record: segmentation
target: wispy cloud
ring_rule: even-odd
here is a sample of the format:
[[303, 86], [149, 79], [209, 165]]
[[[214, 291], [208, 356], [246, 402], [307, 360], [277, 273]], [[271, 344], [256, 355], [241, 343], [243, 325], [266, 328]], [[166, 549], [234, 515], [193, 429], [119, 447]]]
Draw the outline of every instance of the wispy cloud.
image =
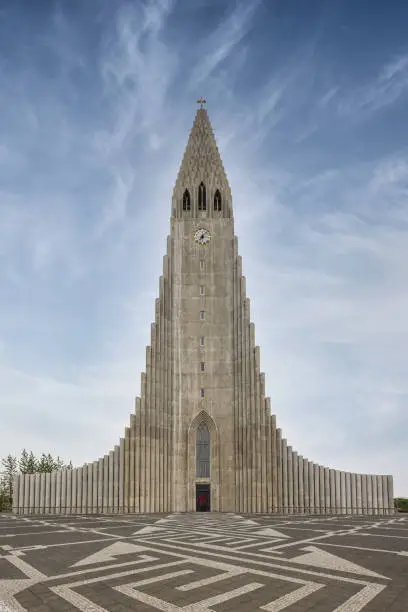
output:
[[253, 0], [250, 2], [240, 2], [237, 6], [202, 43], [203, 54], [201, 59], [194, 68], [190, 78], [190, 88], [194, 90], [202, 83], [206, 81], [222, 62], [228, 59], [231, 53], [235, 50], [237, 46], [248, 33], [253, 25], [253, 21], [257, 8], [261, 4], [260, 0]]
[[374, 112], [393, 104], [408, 93], [408, 54], [404, 54], [388, 62], [380, 69], [376, 77], [346, 95], [339, 103], [339, 111], [343, 114], [347, 114], [359, 111]]

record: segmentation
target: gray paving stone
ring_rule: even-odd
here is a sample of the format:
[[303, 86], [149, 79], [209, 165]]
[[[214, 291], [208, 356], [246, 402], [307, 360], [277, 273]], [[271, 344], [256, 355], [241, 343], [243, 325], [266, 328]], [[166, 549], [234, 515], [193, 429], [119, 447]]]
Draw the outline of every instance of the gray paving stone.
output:
[[[46, 517], [42, 525], [45, 533], [37, 534], [34, 545], [32, 531], [38, 527], [38, 521], [18, 517], [14, 522], [0, 516], [0, 605], [1, 612], [15, 609], [16, 603], [30, 611], [54, 610], [58, 612], [89, 609], [95, 605], [112, 612], [134, 610], [151, 612], [156, 609], [173, 611], [203, 603], [219, 612], [253, 612], [267, 605], [290, 612], [326, 612], [345, 608], [349, 612], [408, 611], [408, 555], [399, 554], [407, 548], [408, 520], [403, 517], [339, 517], [329, 521], [326, 517], [249, 515], [188, 513], [145, 517], [130, 515], [111, 517]], [[19, 537], [5, 537], [10, 533], [19, 533]], [[106, 533], [114, 533], [113, 537], [102, 536]], [[23, 578], [32, 580], [23, 584]]]

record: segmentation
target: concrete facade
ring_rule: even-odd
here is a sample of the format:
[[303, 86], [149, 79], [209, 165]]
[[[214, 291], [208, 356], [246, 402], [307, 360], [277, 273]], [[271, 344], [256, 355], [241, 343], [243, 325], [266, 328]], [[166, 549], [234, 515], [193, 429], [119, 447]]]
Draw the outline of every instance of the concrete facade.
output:
[[[122, 439], [112, 450], [98, 460], [75, 469], [47, 475], [19, 475], [15, 484], [14, 513], [146, 513], [196, 511], [196, 485], [209, 485], [212, 511], [251, 513], [389, 513], [393, 511], [392, 477], [349, 474], [316, 464], [297, 453], [283, 437], [270, 410], [270, 399], [265, 397], [265, 380], [260, 368], [260, 351], [255, 342], [255, 336], [234, 226], [231, 192], [206, 110], [201, 107], [197, 112], [173, 192], [170, 230], [151, 332], [151, 345], [146, 348], [146, 370], [141, 377], [141, 393]], [[196, 454], [198, 431], [204, 424], [209, 433], [209, 470], [204, 474], [197, 472]]]

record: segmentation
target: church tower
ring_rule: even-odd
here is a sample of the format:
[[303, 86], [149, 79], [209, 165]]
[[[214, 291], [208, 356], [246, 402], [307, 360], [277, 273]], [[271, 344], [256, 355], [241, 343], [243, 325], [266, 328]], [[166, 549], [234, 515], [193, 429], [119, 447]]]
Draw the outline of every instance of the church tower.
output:
[[298, 454], [284, 439], [265, 395], [264, 374], [260, 372], [260, 355], [254, 332], [234, 227], [231, 191], [207, 112], [201, 101], [197, 112], [173, 191], [170, 230], [151, 332], [151, 342], [146, 351], [146, 369], [141, 378], [141, 390], [124, 436], [111, 452], [98, 460], [78, 468], [45, 474], [19, 475], [14, 484], [13, 511], [20, 513], [154, 513], [204, 510], [247, 513], [387, 514], [393, 512], [393, 481], [391, 476], [348, 473], [319, 465]]

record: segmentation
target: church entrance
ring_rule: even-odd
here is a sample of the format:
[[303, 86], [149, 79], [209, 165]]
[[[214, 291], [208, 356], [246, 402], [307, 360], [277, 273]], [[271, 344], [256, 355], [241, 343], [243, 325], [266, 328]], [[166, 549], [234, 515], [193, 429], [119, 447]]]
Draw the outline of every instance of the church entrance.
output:
[[196, 484], [196, 511], [199, 512], [206, 511], [210, 511], [211, 506], [210, 503], [210, 484]]

